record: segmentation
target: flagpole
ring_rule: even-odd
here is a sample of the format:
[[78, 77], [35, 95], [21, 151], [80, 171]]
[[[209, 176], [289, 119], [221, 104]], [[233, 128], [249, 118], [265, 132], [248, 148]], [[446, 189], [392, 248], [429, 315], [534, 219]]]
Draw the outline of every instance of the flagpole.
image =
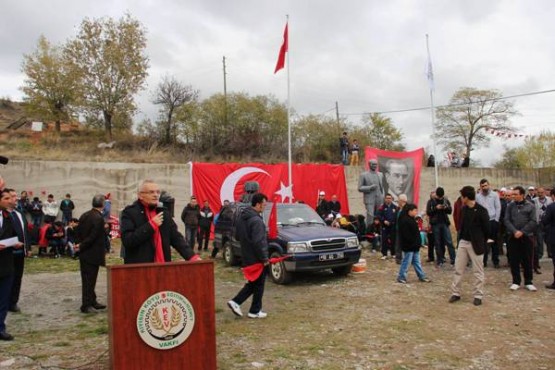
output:
[[426, 43], [428, 58], [428, 65], [427, 69], [428, 79], [430, 91], [431, 111], [432, 136], [434, 159], [434, 167], [435, 185], [436, 189], [439, 185], [438, 172], [438, 161], [436, 145], [435, 122], [435, 112], [433, 94], [434, 88], [433, 73], [431, 61], [430, 51], [429, 47], [428, 34], [426, 34]]
[[[287, 46], [288, 49], [286, 54], [287, 60], [286, 64], [287, 66], [287, 116], [288, 138], [288, 168], [289, 186], [291, 190], [292, 188], [293, 181], [292, 174], [292, 159], [291, 136], [291, 127], [290, 120], [291, 110], [290, 87], [290, 60], [289, 56], [290, 52], [289, 45], [289, 37], [288, 35]], [[286, 15], [286, 23], [288, 28], [289, 19], [289, 15]], [[289, 203], [293, 203], [291, 197], [289, 197]]]

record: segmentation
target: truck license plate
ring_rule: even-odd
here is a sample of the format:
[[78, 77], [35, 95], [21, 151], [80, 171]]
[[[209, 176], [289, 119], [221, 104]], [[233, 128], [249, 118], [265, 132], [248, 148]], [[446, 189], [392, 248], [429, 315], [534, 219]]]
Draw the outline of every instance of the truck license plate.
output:
[[344, 252], [337, 252], [335, 253], [328, 253], [319, 255], [319, 259], [320, 261], [324, 261], [340, 259], [344, 258]]

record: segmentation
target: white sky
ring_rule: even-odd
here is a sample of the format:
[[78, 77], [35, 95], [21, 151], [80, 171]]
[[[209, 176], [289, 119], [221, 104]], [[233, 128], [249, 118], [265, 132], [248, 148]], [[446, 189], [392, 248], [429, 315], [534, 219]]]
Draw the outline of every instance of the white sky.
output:
[[[52, 43], [61, 43], [74, 36], [83, 18], [109, 16], [117, 18], [128, 12], [147, 27], [150, 65], [147, 89], [136, 98], [141, 112], [137, 118], [156, 118], [158, 109], [149, 102], [152, 91], [164, 75], [170, 75], [200, 91], [203, 98], [223, 90], [222, 56], [227, 57], [227, 92], [245, 92], [251, 95], [272, 94], [285, 103], [287, 94], [287, 75], [285, 70], [274, 75], [273, 71], [281, 43], [286, 14], [290, 14], [289, 33], [292, 107], [301, 115], [326, 113], [333, 115], [336, 100], [341, 115], [346, 115], [352, 124], [358, 124], [362, 112], [377, 112], [430, 106], [430, 98], [425, 74], [426, 56], [425, 34], [429, 34], [436, 87], [434, 97], [435, 105], [446, 104], [457, 89], [464, 86], [500, 90], [504, 96], [555, 89], [555, 1], [479, 0], [428, 1], [392, 0], [387, 1], [321, 0], [289, 1], [245, 0], [216, 1], [212, 0], [116, 0], [108, 1], [58, 0], [42, 1], [4, 1], [0, 11], [0, 96], [20, 101], [24, 76], [21, 72], [22, 54], [35, 51], [38, 37], [43, 33]], [[515, 107], [522, 115], [511, 120], [522, 134], [534, 135], [543, 130], [555, 130], [555, 93], [513, 99]], [[387, 114], [404, 133], [407, 150], [424, 147], [431, 149], [431, 120], [429, 111]], [[519, 145], [523, 139], [493, 138], [487, 149], [474, 151], [473, 156], [487, 166], [499, 158], [504, 144]]]

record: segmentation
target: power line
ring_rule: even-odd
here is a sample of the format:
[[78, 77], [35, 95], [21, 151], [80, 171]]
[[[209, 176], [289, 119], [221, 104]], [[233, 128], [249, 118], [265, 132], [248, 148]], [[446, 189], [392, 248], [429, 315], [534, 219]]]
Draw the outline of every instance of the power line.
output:
[[[425, 107], [413, 108], [385, 111], [372, 112], [352, 113], [342, 113], [342, 115], [347, 116], [352, 116], [368, 114], [373, 113], [384, 114], [399, 113], [415, 111], [429, 110], [430, 106]], [[522, 97], [529, 96], [551, 93], [555, 92], [555, 89], [549, 89], [551, 90], [546, 90], [519, 94], [497, 98], [486, 99], [480, 102], [496, 101], [499, 100], [504, 100]], [[467, 103], [460, 103], [456, 104], [448, 104], [444, 105], [436, 106], [436, 108], [445, 108], [449, 107], [464, 106], [469, 104]]]

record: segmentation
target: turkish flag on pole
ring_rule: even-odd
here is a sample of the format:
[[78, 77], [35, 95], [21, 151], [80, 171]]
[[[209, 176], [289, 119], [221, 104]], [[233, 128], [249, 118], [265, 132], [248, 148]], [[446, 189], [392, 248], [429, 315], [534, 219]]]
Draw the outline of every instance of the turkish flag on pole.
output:
[[285, 59], [286, 53], [288, 50], [288, 23], [286, 23], [284, 34], [283, 38], [284, 38], [282, 46], [281, 46], [276, 65], [275, 69], [274, 74], [278, 72], [280, 70], [284, 68], [285, 64]]

